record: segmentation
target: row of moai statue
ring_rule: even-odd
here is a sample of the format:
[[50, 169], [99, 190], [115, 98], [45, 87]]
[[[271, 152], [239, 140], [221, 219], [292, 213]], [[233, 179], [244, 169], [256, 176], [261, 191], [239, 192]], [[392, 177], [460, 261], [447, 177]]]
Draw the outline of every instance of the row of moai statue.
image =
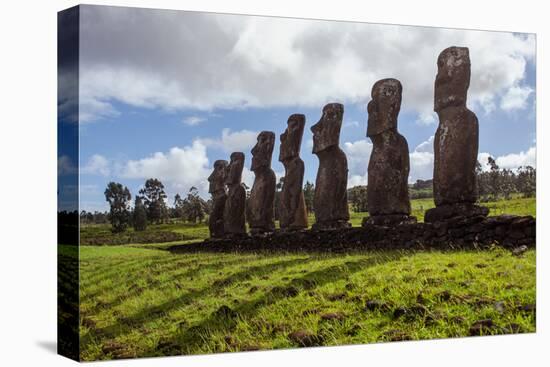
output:
[[[440, 54], [437, 61], [438, 71], [435, 82], [434, 109], [440, 120], [434, 140], [434, 174], [433, 178], [435, 207], [425, 213], [425, 222], [443, 221], [456, 216], [488, 215], [487, 209], [475, 205], [477, 194], [475, 169], [478, 151], [478, 120], [474, 113], [465, 106], [470, 79], [470, 63], [468, 47], [449, 47]], [[367, 207], [369, 214], [365, 224], [392, 225], [417, 222], [412, 216], [408, 190], [409, 164], [409, 153], [407, 141], [398, 131], [397, 124], [402, 98], [402, 85], [397, 79], [381, 79], [373, 85], [371, 95], [372, 99], [368, 104], [368, 120], [367, 135], [374, 144], [368, 166]], [[343, 104], [331, 103], [324, 107], [319, 121], [310, 128], [313, 134], [313, 152], [319, 159], [314, 198], [315, 230], [330, 230], [350, 227], [347, 194], [348, 169], [346, 155], [338, 146], [344, 111]], [[220, 159], [214, 163], [214, 170], [209, 179], [213, 203], [209, 226], [212, 239], [246, 235], [245, 214], [246, 191], [241, 181], [245, 158], [243, 152], [233, 152], [229, 163]], [[285, 166], [285, 176], [280, 198], [279, 218], [281, 231], [294, 231], [307, 229], [308, 221], [303, 191], [304, 163], [299, 155], [305, 124], [305, 115], [293, 114], [288, 119], [286, 130], [281, 136], [279, 161]], [[272, 233], [275, 229], [274, 208], [276, 177], [270, 165], [275, 142], [275, 132], [263, 131], [258, 136], [257, 143], [252, 150], [251, 170], [256, 174], [248, 203], [248, 223], [252, 235]]]

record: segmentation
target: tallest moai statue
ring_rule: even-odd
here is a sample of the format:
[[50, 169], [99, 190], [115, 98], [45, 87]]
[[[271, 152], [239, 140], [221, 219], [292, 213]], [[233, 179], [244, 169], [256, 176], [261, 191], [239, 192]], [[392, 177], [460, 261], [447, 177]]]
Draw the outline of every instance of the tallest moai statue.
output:
[[449, 47], [441, 52], [437, 61], [438, 71], [435, 82], [434, 111], [438, 114], [439, 123], [434, 142], [434, 173], [433, 177], [435, 208], [427, 211], [425, 215], [425, 222], [441, 221], [457, 216], [488, 215], [487, 208], [476, 206], [477, 194], [476, 174], [475, 170], [478, 152], [479, 136], [478, 120], [475, 114], [466, 107], [467, 93], [470, 81], [470, 61], [468, 47]]

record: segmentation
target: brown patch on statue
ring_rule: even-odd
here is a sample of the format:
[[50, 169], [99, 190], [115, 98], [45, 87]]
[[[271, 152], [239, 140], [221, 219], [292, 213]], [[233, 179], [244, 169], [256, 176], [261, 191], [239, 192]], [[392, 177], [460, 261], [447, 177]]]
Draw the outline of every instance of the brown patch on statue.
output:
[[434, 141], [434, 199], [436, 207], [425, 212], [425, 222], [445, 221], [453, 217], [462, 216], [467, 217], [479, 215], [488, 215], [488, 209], [474, 204], [478, 198], [475, 167], [477, 161], [479, 138], [479, 131], [478, 120], [475, 114], [466, 107], [467, 93], [470, 81], [470, 61], [468, 47], [449, 47], [441, 52], [437, 60], [438, 70], [435, 82], [434, 111], [438, 114], [439, 124]]
[[343, 104], [331, 103], [324, 106], [322, 116], [318, 123], [310, 127], [313, 134], [313, 153], [319, 157], [319, 166], [317, 174], [314, 198], [315, 217], [316, 221], [312, 228], [316, 230], [326, 230], [350, 227], [349, 218], [349, 212], [347, 200], [347, 186], [348, 168], [346, 154], [338, 147], [344, 109]]
[[258, 136], [257, 143], [253, 148], [251, 152], [253, 156], [252, 160], [251, 171], [255, 173], [255, 178], [248, 203], [249, 209], [249, 216], [248, 220], [250, 228], [251, 234], [260, 234], [273, 232], [275, 228], [274, 219], [274, 204], [276, 180], [275, 174], [271, 168], [271, 162], [275, 139], [275, 133], [267, 131], [262, 131]]
[[227, 198], [227, 194], [225, 184], [225, 179], [228, 162], [224, 160], [217, 160], [214, 164], [214, 169], [212, 173], [208, 178], [209, 184], [209, 192], [212, 196], [212, 210], [209, 219], [209, 224], [210, 238], [223, 238], [224, 234], [224, 209]]
[[409, 162], [409, 153], [407, 141], [397, 130], [397, 120], [401, 105], [402, 85], [397, 79], [383, 79], [374, 84], [371, 95], [372, 99], [368, 105], [368, 121], [367, 136], [373, 141], [373, 148], [370, 158], [368, 168], [367, 207], [370, 216], [365, 220], [363, 224], [392, 225], [416, 222], [416, 218], [410, 216], [411, 210], [408, 188], [408, 179], [410, 167]]
[[246, 236], [245, 214], [246, 191], [241, 181], [245, 157], [242, 152], [233, 152], [230, 157], [230, 162], [226, 170], [225, 182], [227, 186], [227, 197], [224, 209], [224, 233], [225, 237], [233, 237]]
[[279, 216], [280, 228], [284, 231], [290, 231], [306, 229], [308, 226], [307, 214], [304, 195], [302, 190], [304, 174], [304, 162], [299, 156], [305, 124], [305, 116], [301, 114], [293, 114], [288, 119], [287, 123], [288, 127], [280, 137], [281, 142], [279, 160], [285, 166], [285, 175], [282, 190], [280, 196]]

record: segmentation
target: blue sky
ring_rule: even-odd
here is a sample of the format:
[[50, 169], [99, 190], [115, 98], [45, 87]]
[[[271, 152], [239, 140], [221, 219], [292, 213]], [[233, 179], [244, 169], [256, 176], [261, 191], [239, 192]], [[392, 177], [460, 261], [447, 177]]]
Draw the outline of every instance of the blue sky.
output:
[[[340, 142], [349, 159], [349, 186], [366, 183], [366, 172], [371, 147], [370, 140], [365, 137], [367, 116], [366, 109], [373, 83], [378, 79], [395, 77], [403, 83], [403, 100], [398, 129], [408, 140], [411, 162], [410, 181], [431, 178], [433, 167], [433, 136], [437, 127], [437, 117], [432, 111], [437, 54], [450, 45], [469, 47], [473, 71], [467, 106], [477, 114], [480, 124], [480, 159], [492, 154], [501, 166], [511, 168], [535, 163], [535, 40], [533, 35], [354, 23], [299, 20], [109, 7], [83, 6], [81, 10], [80, 63], [80, 210], [108, 210], [103, 193], [108, 181], [122, 182], [135, 195], [147, 177], [156, 177], [164, 182], [171, 202], [175, 193], [185, 194], [190, 186], [197, 186], [204, 197], [208, 197], [206, 179], [215, 160], [228, 158], [232, 151], [245, 151], [246, 167], [250, 167], [250, 152], [258, 132], [269, 129], [279, 136], [285, 129], [288, 116], [296, 112], [307, 115], [301, 155], [306, 167], [305, 180], [314, 181], [318, 164], [316, 156], [312, 155], [310, 126], [317, 122], [325, 103], [340, 102], [346, 106]], [[278, 141], [273, 156], [273, 169], [279, 177], [284, 174], [283, 166], [278, 163]], [[246, 168], [242, 179], [250, 186], [254, 176]]]

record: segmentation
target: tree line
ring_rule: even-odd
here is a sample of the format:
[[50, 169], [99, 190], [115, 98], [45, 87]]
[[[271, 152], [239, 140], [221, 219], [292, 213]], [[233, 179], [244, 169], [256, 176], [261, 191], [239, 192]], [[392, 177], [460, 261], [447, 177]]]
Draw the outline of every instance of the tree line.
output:
[[[205, 221], [210, 213], [213, 201], [201, 199], [197, 187], [190, 187], [186, 197], [182, 197], [178, 192], [175, 196], [171, 206], [168, 205], [167, 195], [163, 184], [159, 179], [151, 178], [146, 180], [143, 187], [135, 197], [132, 207], [132, 195], [128, 187], [116, 182], [109, 182], [104, 192], [105, 198], [110, 208], [108, 212], [90, 212], [84, 210], [80, 212], [80, 223], [85, 224], [111, 224], [113, 232], [124, 232], [130, 225], [137, 231], [142, 231], [146, 229], [148, 224], [161, 224], [176, 220], [181, 220], [193, 223], [199, 223]], [[314, 185], [307, 181], [303, 189], [308, 214], [313, 212]], [[282, 177], [276, 187], [275, 204], [275, 218], [278, 219], [280, 198], [284, 177]], [[247, 202], [250, 195], [250, 187], [243, 183], [247, 194]]]
[[[493, 157], [488, 157], [487, 163], [490, 170], [484, 171], [480, 162], [477, 162], [476, 169], [478, 196], [480, 202], [496, 201], [502, 199], [507, 200], [513, 197], [514, 195], [524, 197], [534, 197], [536, 193], [536, 169], [531, 166], [522, 166], [515, 170], [500, 168]], [[355, 212], [367, 212], [367, 185], [357, 186], [348, 189], [348, 200]], [[409, 184], [409, 195], [411, 200], [416, 199], [433, 198], [433, 180], [418, 180], [413, 184]]]
[[124, 232], [130, 225], [137, 231], [142, 231], [146, 229], [148, 224], [162, 224], [174, 219], [179, 219], [194, 223], [203, 221], [210, 210], [211, 202], [203, 200], [199, 195], [197, 187], [191, 187], [184, 199], [179, 193], [174, 196], [173, 206], [167, 206], [167, 195], [163, 184], [159, 179], [151, 178], [146, 180], [144, 185], [135, 197], [133, 207], [131, 206], [132, 200], [132, 195], [129, 189], [121, 183], [113, 182], [108, 183], [104, 193], [106, 199], [110, 207], [109, 213], [91, 213], [83, 211], [79, 216], [84, 223], [103, 223], [107, 221], [111, 223], [113, 232]]
[[483, 171], [480, 163], [478, 162], [476, 167], [479, 198], [480, 202], [495, 201], [501, 199], [510, 199], [514, 194], [518, 194], [524, 197], [534, 197], [536, 193], [536, 169], [531, 166], [524, 166], [520, 167], [516, 170], [506, 169], [500, 168], [493, 157], [488, 157], [489, 171]]

